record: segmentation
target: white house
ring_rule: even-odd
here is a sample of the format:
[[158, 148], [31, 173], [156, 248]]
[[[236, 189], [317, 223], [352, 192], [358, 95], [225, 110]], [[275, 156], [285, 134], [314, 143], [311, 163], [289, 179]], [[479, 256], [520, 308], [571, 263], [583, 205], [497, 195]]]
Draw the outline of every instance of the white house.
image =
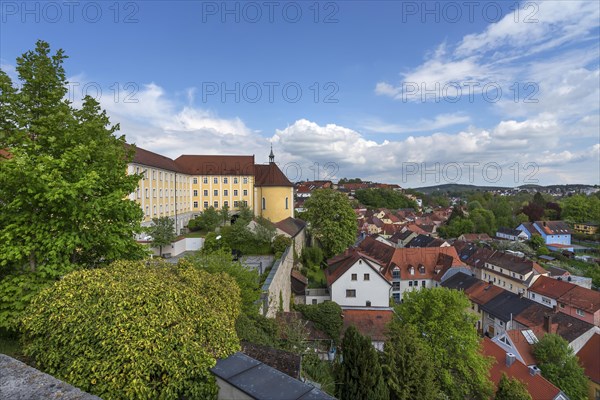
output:
[[356, 249], [353, 248], [348, 250], [344, 253], [329, 260], [329, 266], [325, 272], [331, 300], [343, 307], [389, 307], [389, 301], [391, 294], [391, 284], [384, 276], [381, 271], [382, 266]]
[[507, 228], [501, 227], [496, 231], [496, 237], [503, 239], [514, 241], [518, 241], [522, 242], [523, 241], [528, 240], [528, 235], [524, 232], [520, 230], [516, 229]]

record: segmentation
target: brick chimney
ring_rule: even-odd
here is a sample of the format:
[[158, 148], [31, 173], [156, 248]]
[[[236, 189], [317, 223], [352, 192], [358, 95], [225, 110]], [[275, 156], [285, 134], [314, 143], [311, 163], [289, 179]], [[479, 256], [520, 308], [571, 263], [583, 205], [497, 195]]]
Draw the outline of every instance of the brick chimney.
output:
[[551, 333], [552, 319], [552, 315], [550, 314], [546, 314], [544, 317], [544, 329], [547, 333]]

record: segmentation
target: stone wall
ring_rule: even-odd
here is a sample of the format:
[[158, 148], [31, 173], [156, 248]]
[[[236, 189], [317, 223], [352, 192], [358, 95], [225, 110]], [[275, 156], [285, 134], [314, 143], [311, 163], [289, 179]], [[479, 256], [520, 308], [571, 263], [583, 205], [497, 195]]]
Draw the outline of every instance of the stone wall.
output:
[[290, 311], [291, 287], [291, 272], [294, 263], [292, 246], [286, 249], [281, 258], [275, 261], [275, 263], [263, 285], [261, 299], [261, 311], [263, 315], [269, 318], [274, 318], [279, 310], [281, 303], [285, 312]]
[[94, 396], [27, 365], [17, 360], [0, 353], [0, 399], [23, 400], [28, 400], [41, 399], [48, 400], [52, 399], [73, 400], [102, 400], [98, 397]]

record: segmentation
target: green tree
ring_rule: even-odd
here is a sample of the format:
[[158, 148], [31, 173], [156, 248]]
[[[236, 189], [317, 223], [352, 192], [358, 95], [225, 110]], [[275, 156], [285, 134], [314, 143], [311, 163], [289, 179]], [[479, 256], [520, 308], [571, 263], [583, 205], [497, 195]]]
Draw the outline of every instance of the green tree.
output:
[[342, 252], [355, 242], [357, 234], [357, 218], [346, 196], [342, 193], [329, 189], [318, 189], [313, 192], [310, 198], [306, 201], [304, 206], [306, 210], [305, 216], [314, 237], [319, 241], [323, 248], [326, 257], [330, 257]]
[[152, 225], [146, 228], [145, 230], [152, 238], [151, 242], [154, 247], [159, 247], [159, 255], [162, 256], [162, 252], [163, 246], [171, 244], [176, 237], [175, 233], [174, 222], [171, 218], [167, 217], [162, 217], [158, 218], [152, 218]]
[[427, 353], [425, 346], [413, 326], [396, 321], [390, 324], [383, 354], [383, 372], [390, 395], [390, 400], [413, 400], [436, 399], [439, 395], [439, 387], [434, 378], [434, 365]]
[[474, 210], [483, 208], [482, 204], [479, 201], [475, 200], [468, 203], [468, 208], [469, 212], [473, 211]]
[[477, 233], [486, 233], [493, 237], [497, 228], [494, 213], [490, 210], [482, 208], [479, 208], [472, 211], [469, 216], [469, 219], [473, 222], [475, 231]]
[[379, 361], [379, 357], [369, 338], [361, 335], [354, 326], [350, 326], [346, 331], [342, 343], [342, 350], [343, 360], [339, 368], [338, 375], [338, 380], [339, 384], [337, 394], [340, 400], [369, 399], [375, 400], [384, 399], [388, 399], [388, 392], [383, 378], [382, 369]]
[[498, 386], [494, 399], [497, 400], [532, 400], [531, 396], [527, 390], [527, 386], [522, 382], [516, 379], [507, 377], [507, 375], [503, 373]]
[[284, 235], [279, 234], [275, 236], [272, 242], [272, 247], [273, 251], [276, 256], [278, 259], [277, 255], [282, 255], [285, 250], [288, 247], [292, 245], [292, 239]]
[[195, 218], [195, 222], [194, 225], [200, 229], [203, 229], [210, 232], [214, 231], [222, 220], [222, 216], [215, 208], [211, 206], [204, 210], [199, 216]]
[[146, 252], [134, 239], [135, 234], [141, 232], [142, 209], [128, 197], [136, 188], [141, 175], [126, 175], [127, 163], [133, 158], [133, 148], [126, 146], [124, 136], [115, 137], [120, 125], [111, 125], [108, 117], [96, 100], [88, 96], [84, 98], [81, 108], [77, 109], [66, 99], [67, 85], [63, 63], [66, 57], [61, 49], [52, 55], [47, 42], [37, 41], [35, 49], [17, 58], [17, 73], [22, 84], [19, 91], [12, 87], [12, 82], [5, 72], [0, 70], [0, 113], [1, 119], [0, 148], [9, 152], [12, 157], [0, 160], [0, 272], [0, 327], [15, 328], [15, 323], [32, 296], [49, 283], [73, 269], [97, 265], [118, 259], [142, 258]]
[[440, 236], [447, 238], [455, 238], [465, 233], [471, 233], [475, 231], [474, 223], [470, 219], [466, 218], [454, 218], [448, 225], [442, 226], [438, 229]]
[[493, 394], [492, 385], [487, 376], [490, 363], [480, 352], [480, 340], [475, 327], [476, 317], [467, 311], [471, 307], [468, 299], [462, 292], [443, 288], [433, 288], [427, 290], [413, 291], [405, 293], [402, 303], [396, 306], [396, 312], [403, 323], [412, 325], [424, 340], [428, 356], [433, 361], [435, 368], [435, 380], [443, 392], [451, 399], [487, 399]]
[[218, 388], [209, 369], [215, 365], [217, 358], [227, 357], [239, 349], [239, 342], [235, 333], [234, 324], [240, 310], [239, 289], [234, 280], [225, 274], [209, 274], [195, 268], [175, 266], [163, 261], [143, 262], [124, 262], [118, 261], [108, 267], [73, 272], [38, 294], [32, 302], [23, 321], [24, 352], [35, 361], [38, 368], [85, 391], [106, 399], [126, 398], [147, 399], [170, 398], [216, 398]]
[[545, 245], [545, 243], [543, 237], [539, 235], [532, 235], [528, 242], [530, 246], [533, 250], [537, 250]]
[[591, 222], [600, 223], [600, 199], [596, 196], [575, 195], [566, 198], [561, 202], [562, 210], [562, 217], [568, 221], [581, 223], [586, 222]]
[[355, 196], [358, 201], [366, 206], [373, 208], [388, 208], [392, 209], [409, 208], [418, 209], [417, 203], [402, 194], [390, 189], [374, 188], [372, 189], [364, 189], [356, 191]]
[[226, 240], [224, 240], [222, 235], [215, 232], [211, 232], [206, 235], [203, 246], [201, 250], [201, 254], [210, 254], [216, 252], [223, 251], [223, 252], [231, 254], [231, 248]]
[[565, 339], [556, 334], [545, 334], [534, 346], [534, 355], [537, 360], [543, 376], [555, 385], [559, 387], [570, 399], [577, 400], [582, 400], [587, 398], [587, 379], [582, 368], [579, 364], [577, 356], [575, 355]]
[[229, 208], [228, 205], [224, 205], [219, 211], [219, 214], [221, 219], [221, 223], [222, 225], [226, 225], [230, 220]]

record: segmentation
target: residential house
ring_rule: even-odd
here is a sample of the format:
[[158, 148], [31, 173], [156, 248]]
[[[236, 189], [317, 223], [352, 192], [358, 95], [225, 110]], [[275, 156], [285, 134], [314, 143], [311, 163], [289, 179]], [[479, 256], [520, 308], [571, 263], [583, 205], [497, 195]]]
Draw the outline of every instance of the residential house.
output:
[[541, 376], [539, 369], [529, 367], [515, 357], [513, 353], [508, 352], [488, 338], [484, 338], [482, 345], [482, 351], [485, 356], [492, 357], [492, 365], [490, 369], [490, 378], [496, 387], [497, 387], [504, 373], [507, 377], [516, 379], [524, 383], [528, 392], [533, 400], [568, 400], [568, 397], [557, 387]]
[[421, 248], [396, 248], [386, 245], [368, 237], [358, 245], [360, 250], [377, 261], [382, 267], [382, 273], [392, 284], [392, 296], [397, 303], [402, 299], [403, 293], [410, 290], [435, 287], [455, 273], [462, 271], [466, 273], [471, 273], [470, 269], [459, 260], [456, 251], [453, 247]]
[[503, 227], [499, 227], [496, 233], [496, 237], [502, 239], [513, 241], [517, 241], [521, 242], [526, 240], [529, 238], [525, 232], [515, 229]]
[[408, 248], [427, 247], [449, 247], [450, 245], [449, 243], [442, 239], [430, 236], [419, 234], [406, 244], [404, 247]]
[[484, 242], [491, 241], [492, 239], [488, 234], [484, 233], [467, 233], [460, 235], [457, 239], [461, 241], [470, 242], [475, 242], [480, 241]]
[[481, 279], [502, 287], [514, 293], [520, 294], [524, 294], [531, 285], [541, 276], [548, 275], [548, 272], [536, 262], [504, 252], [496, 251], [483, 260], [478, 272]]
[[577, 354], [581, 365], [583, 366], [585, 373], [589, 380], [588, 387], [588, 399], [600, 400], [600, 334], [596, 333], [582, 348]]
[[[513, 315], [514, 322], [513, 329], [531, 329], [539, 339], [546, 333], [552, 333], [557, 334], [567, 341], [576, 355], [592, 336], [596, 333], [600, 333], [600, 328], [589, 323], [560, 312], [549, 312], [547, 307], [541, 305], [532, 301], [530, 305], [517, 314]], [[531, 300], [523, 299], [529, 301]]]
[[597, 233], [599, 224], [591, 222], [587, 222], [585, 223], [574, 223], [573, 226], [573, 230], [578, 233], [590, 235]]
[[374, 347], [379, 351], [383, 351], [384, 344], [386, 339], [386, 332], [387, 326], [391, 321], [395, 314], [392, 308], [376, 309], [346, 309], [343, 309], [343, 332], [350, 326], [354, 326], [362, 335], [370, 338]]
[[391, 236], [388, 240], [393, 243], [395, 247], [400, 248], [406, 247], [407, 244], [414, 238], [418, 235], [418, 234], [408, 229], [403, 231], [398, 231]]
[[539, 278], [528, 290], [528, 297], [532, 300], [562, 313], [567, 314], [600, 327], [600, 292], [582, 287], [567, 281], [543, 276]]
[[542, 236], [546, 245], [549, 249], [558, 251], [567, 250], [573, 251], [573, 247], [571, 245], [571, 230], [565, 222], [561, 221], [536, 221], [533, 223], [524, 223], [515, 228], [524, 232], [528, 237], [529, 240], [533, 234], [536, 233]]
[[503, 291], [485, 303], [480, 306], [482, 313], [482, 327], [484, 334], [493, 337], [497, 335], [502, 334], [506, 331], [515, 328], [514, 318], [531, 305], [533, 302], [514, 293], [504, 289]]
[[[389, 303], [391, 284], [381, 271], [383, 266], [372, 258], [355, 248], [350, 248], [345, 252], [328, 260], [328, 267], [325, 274], [329, 291], [331, 295], [331, 300], [343, 307], [389, 307]], [[369, 237], [365, 240], [375, 240]], [[382, 246], [387, 246], [381, 243]]]
[[536, 366], [537, 362], [534, 356], [534, 352], [533, 347], [539, 340], [533, 331], [529, 329], [513, 329], [505, 332], [492, 338], [492, 341], [505, 350], [506, 352], [514, 354], [518, 360], [528, 367]]

